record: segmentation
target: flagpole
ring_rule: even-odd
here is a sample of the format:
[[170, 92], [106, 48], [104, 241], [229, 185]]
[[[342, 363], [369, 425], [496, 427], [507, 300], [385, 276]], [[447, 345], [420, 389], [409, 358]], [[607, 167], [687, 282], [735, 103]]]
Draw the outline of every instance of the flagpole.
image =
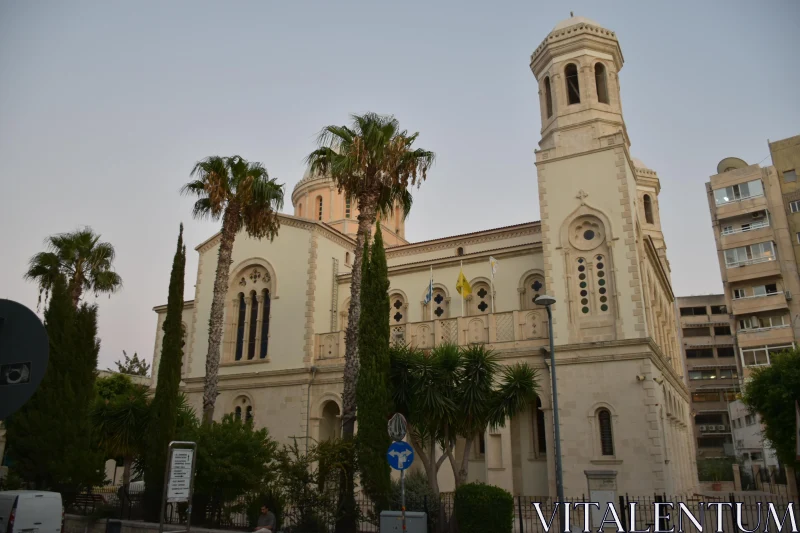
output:
[[[464, 302], [463, 287], [462, 290], [460, 292], [462, 300], [462, 317], [464, 317]], [[460, 272], [463, 273], [463, 259], [460, 263]]]
[[429, 290], [431, 298], [431, 300], [429, 303], [429, 313], [430, 319], [432, 322], [433, 318], [433, 286], [432, 288], [433, 282], [432, 267], [431, 265], [430, 274], [430, 279]]

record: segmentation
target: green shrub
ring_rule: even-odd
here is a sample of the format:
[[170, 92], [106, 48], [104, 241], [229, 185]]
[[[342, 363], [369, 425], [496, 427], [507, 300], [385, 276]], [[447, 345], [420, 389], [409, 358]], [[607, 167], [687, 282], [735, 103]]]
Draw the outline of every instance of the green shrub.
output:
[[513, 527], [514, 511], [514, 503], [512, 495], [501, 488], [480, 483], [471, 483], [460, 486], [455, 492], [455, 511], [459, 533], [484, 533], [488, 531], [495, 533], [510, 533]]

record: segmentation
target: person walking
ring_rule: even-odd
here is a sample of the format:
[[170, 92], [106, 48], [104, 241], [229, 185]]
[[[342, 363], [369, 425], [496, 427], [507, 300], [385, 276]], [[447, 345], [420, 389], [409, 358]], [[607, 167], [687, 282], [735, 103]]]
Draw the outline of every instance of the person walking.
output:
[[275, 533], [276, 529], [276, 515], [269, 510], [267, 505], [262, 505], [260, 514], [257, 520], [257, 525], [253, 532], [258, 533]]

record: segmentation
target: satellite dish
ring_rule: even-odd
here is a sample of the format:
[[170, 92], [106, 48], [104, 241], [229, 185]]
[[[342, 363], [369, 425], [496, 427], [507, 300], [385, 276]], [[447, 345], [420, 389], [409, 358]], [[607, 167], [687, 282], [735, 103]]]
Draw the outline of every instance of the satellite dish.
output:
[[44, 376], [47, 367], [49, 355], [49, 339], [43, 324], [33, 311], [21, 304], [10, 300], [0, 299], [0, 420], [5, 419], [24, 405], [38, 388]]

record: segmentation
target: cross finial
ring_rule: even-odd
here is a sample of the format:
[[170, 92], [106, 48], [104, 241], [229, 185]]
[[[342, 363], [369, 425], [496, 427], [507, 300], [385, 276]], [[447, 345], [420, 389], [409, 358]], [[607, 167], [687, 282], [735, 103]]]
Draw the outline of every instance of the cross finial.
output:
[[585, 205], [585, 199], [588, 195], [585, 191], [581, 189], [577, 194], [576, 197], [577, 198], [581, 201], [581, 205]]

